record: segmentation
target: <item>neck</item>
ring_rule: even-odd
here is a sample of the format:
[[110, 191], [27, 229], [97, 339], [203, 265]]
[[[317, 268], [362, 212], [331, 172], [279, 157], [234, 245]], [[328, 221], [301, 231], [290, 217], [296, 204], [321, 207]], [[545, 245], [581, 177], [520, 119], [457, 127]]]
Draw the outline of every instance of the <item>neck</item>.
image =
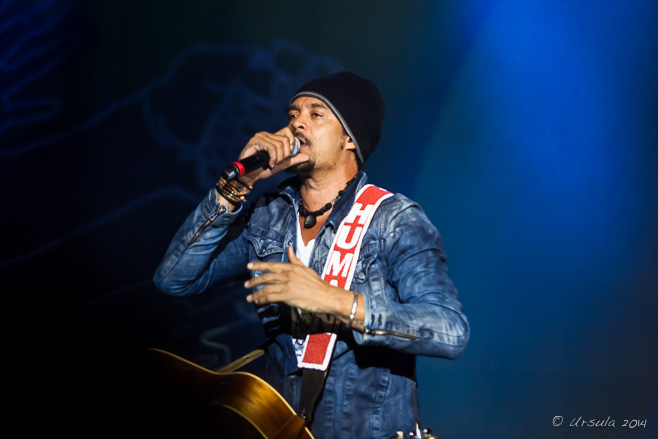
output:
[[304, 204], [308, 210], [313, 211], [319, 209], [327, 203], [332, 202], [339, 192], [344, 189], [347, 183], [354, 178], [358, 171], [351, 171], [345, 170], [345, 172], [335, 173], [332, 175], [324, 178], [310, 175], [303, 178], [302, 184], [300, 188], [300, 193]]

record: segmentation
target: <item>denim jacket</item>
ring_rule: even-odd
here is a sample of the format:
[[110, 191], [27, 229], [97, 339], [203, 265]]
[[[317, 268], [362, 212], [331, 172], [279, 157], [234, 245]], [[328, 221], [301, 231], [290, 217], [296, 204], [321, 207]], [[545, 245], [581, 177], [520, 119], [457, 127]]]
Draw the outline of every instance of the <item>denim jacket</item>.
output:
[[[454, 359], [461, 355], [469, 339], [469, 324], [447, 270], [440, 235], [417, 204], [398, 193], [382, 202], [365, 234], [350, 290], [363, 294], [365, 302], [365, 333], [343, 328], [339, 334], [323, 392], [316, 409], [311, 431], [317, 439], [330, 438], [380, 439], [394, 437], [396, 431], [413, 431], [418, 424], [418, 398], [415, 370], [416, 354]], [[245, 271], [248, 260], [288, 262], [286, 251], [288, 245], [296, 246], [296, 225], [300, 193], [290, 178], [277, 193], [263, 195], [251, 209], [244, 206], [234, 212], [229, 212], [218, 204], [214, 188], [189, 216], [174, 238], [154, 276], [155, 283], [164, 292], [176, 296], [200, 293], [216, 282]], [[270, 304], [257, 309], [270, 343], [267, 379], [295, 409], [299, 408], [301, 382], [290, 329], [290, 308], [284, 304]], [[309, 263], [316, 272], [321, 273], [338, 226], [352, 206], [356, 192], [365, 184], [367, 176], [361, 171], [356, 180], [338, 201], [318, 235]]]

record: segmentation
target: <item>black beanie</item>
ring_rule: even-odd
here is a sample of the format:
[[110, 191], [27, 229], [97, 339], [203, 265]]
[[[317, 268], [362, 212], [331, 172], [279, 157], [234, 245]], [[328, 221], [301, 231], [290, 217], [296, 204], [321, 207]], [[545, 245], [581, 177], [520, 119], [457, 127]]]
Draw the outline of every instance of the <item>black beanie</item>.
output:
[[373, 82], [349, 72], [344, 71], [315, 79], [307, 83], [296, 92], [290, 102], [301, 96], [313, 97], [321, 100], [330, 108], [339, 120], [346, 132], [355, 144], [358, 158], [361, 164], [365, 163], [370, 154], [376, 149], [381, 133], [385, 111], [384, 103], [377, 87]]

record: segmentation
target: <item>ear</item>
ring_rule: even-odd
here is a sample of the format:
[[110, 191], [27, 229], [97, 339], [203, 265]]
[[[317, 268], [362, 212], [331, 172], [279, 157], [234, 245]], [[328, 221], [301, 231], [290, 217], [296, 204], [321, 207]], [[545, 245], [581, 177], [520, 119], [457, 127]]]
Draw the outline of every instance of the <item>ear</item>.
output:
[[345, 135], [345, 139], [344, 144], [346, 150], [355, 150], [356, 148], [356, 147], [353, 141], [350, 136]]

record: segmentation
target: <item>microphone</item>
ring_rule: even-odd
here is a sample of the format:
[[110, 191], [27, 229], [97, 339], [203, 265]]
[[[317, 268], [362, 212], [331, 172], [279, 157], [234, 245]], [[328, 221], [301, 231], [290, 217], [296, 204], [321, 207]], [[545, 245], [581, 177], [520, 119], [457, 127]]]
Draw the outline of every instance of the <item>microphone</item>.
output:
[[[252, 171], [258, 168], [261, 168], [268, 164], [270, 158], [268, 152], [264, 150], [260, 150], [254, 154], [232, 163], [222, 172], [221, 176], [224, 180], [229, 181]], [[299, 139], [295, 138], [295, 143], [291, 147], [291, 156], [294, 156], [300, 152], [300, 143]]]

